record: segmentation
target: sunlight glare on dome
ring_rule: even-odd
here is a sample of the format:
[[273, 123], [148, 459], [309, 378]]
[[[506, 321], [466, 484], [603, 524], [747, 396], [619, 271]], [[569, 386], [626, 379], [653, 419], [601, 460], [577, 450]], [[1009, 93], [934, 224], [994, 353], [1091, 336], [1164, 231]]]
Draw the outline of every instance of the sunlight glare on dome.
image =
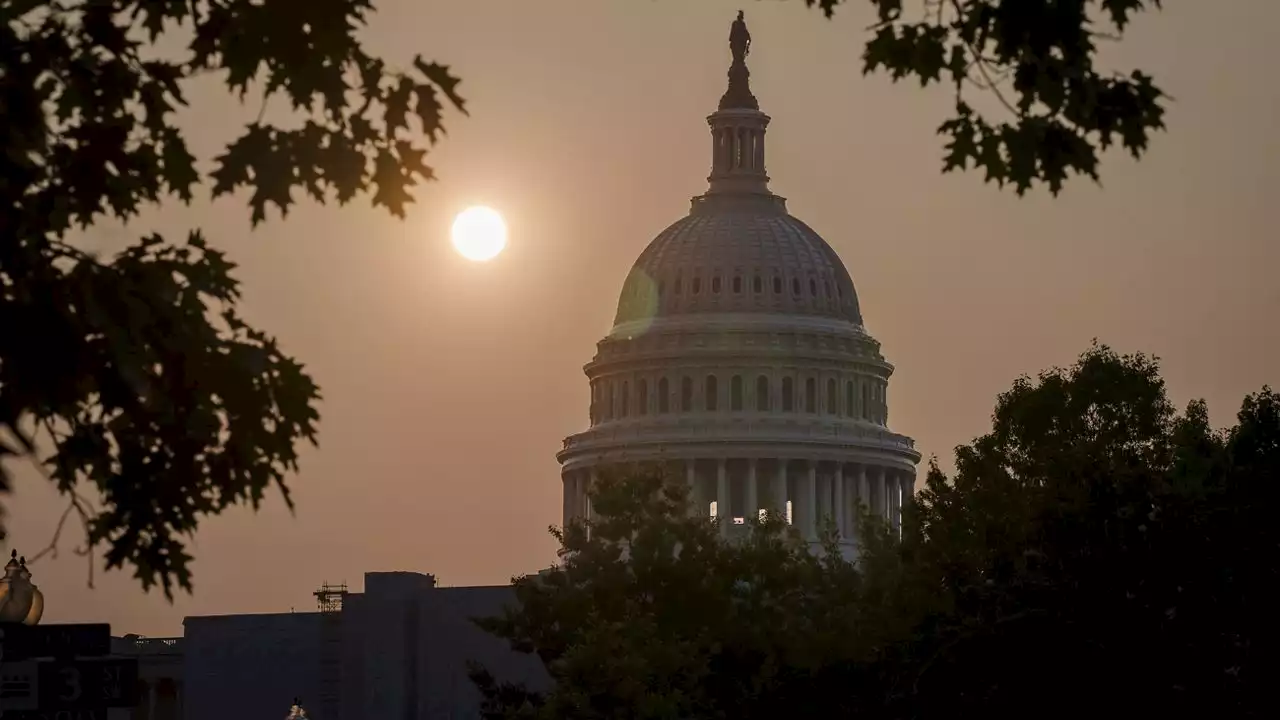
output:
[[483, 206], [473, 206], [457, 214], [451, 229], [451, 238], [454, 248], [465, 258], [479, 262], [491, 260], [503, 251], [507, 242], [507, 227], [501, 215], [494, 209]]

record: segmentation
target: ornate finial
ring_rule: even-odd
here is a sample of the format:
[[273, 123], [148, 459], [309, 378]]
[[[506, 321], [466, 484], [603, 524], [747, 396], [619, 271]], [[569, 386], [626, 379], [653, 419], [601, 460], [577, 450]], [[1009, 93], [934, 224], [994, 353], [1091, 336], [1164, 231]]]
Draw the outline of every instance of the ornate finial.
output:
[[720, 101], [718, 108], [722, 110], [734, 108], [758, 110], [759, 106], [749, 87], [749, 72], [744, 61], [750, 52], [751, 36], [744, 19], [744, 12], [739, 9], [737, 17], [731, 26], [729, 41], [732, 57], [732, 63], [728, 73], [728, 89]]

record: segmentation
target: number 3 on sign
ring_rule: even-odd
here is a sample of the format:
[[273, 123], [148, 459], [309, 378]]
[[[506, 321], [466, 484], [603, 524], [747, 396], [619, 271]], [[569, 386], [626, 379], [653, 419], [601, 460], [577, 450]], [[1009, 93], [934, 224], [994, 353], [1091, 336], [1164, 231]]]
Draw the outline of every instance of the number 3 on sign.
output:
[[79, 700], [82, 694], [81, 675], [79, 669], [72, 667], [66, 667], [59, 671], [63, 681], [63, 692], [60, 696], [60, 701], [68, 703], [73, 703]]

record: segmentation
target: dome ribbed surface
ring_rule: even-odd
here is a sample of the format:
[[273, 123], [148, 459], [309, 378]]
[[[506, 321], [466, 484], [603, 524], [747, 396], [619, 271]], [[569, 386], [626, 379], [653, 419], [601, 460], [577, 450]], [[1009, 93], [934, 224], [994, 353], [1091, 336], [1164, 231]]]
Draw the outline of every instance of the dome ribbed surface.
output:
[[695, 199], [691, 213], [662, 231], [639, 256], [627, 278], [619, 300], [615, 324], [699, 313], [767, 313], [840, 319], [862, 326], [862, 320], [854, 283], [834, 250], [809, 226], [786, 212], [783, 200], [776, 196], [704, 196]]

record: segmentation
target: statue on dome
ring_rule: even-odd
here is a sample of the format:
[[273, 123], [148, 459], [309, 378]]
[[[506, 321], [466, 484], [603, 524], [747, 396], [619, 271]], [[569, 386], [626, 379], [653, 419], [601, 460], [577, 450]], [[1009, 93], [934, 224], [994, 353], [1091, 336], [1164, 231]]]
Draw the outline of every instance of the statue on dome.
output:
[[730, 108], [759, 110], [758, 103], [752, 94], [749, 85], [749, 71], [744, 60], [749, 53], [751, 37], [746, 25], [743, 11], [740, 10], [731, 27], [729, 42], [733, 58], [728, 73], [728, 87], [719, 104], [721, 110]]
[[732, 23], [729, 41], [734, 64], [742, 64], [749, 53], [751, 38], [744, 19], [744, 12], [739, 9], [736, 20]]

